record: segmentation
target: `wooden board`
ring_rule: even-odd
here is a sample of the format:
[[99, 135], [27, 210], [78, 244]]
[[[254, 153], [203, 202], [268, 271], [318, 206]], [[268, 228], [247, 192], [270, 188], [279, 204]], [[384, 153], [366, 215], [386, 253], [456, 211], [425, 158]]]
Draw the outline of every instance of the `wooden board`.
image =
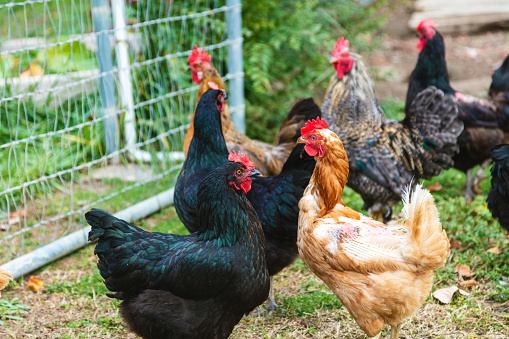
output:
[[509, 0], [449, 0], [445, 1], [441, 0], [416, 0], [414, 5], [415, 11], [412, 15], [408, 23], [410, 29], [415, 30], [420, 21], [424, 19], [429, 19], [434, 21], [439, 24], [440, 32], [447, 33], [470, 32], [481, 30], [486, 28], [501, 27], [509, 27]]

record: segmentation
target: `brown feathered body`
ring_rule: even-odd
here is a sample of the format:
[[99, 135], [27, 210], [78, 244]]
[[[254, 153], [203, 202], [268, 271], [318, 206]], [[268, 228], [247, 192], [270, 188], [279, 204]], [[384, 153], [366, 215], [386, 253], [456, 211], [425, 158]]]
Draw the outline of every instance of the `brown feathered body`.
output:
[[[271, 145], [260, 141], [251, 139], [237, 130], [231, 119], [228, 104], [225, 105], [221, 118], [222, 124], [222, 129], [226, 144], [229, 151], [235, 150], [247, 154], [250, 160], [254, 162], [257, 169], [261, 171], [264, 176], [275, 175], [279, 174], [286, 160], [295, 146], [297, 138], [300, 136], [300, 130], [308, 119], [316, 118], [316, 116], [307, 116], [313, 111], [311, 105], [309, 111], [305, 105], [308, 101], [301, 101], [300, 106], [291, 110], [283, 123], [278, 134], [275, 139], [275, 144]], [[200, 82], [197, 101], [198, 102], [203, 94], [211, 87], [207, 84], [211, 81], [218, 85], [218, 89], [225, 89], [225, 85], [219, 72], [211, 65], [203, 70], [203, 77]], [[194, 113], [191, 117], [191, 123], [184, 140], [184, 153], [187, 158], [188, 149], [194, 133], [194, 125], [193, 127]]]
[[352, 53], [354, 64], [351, 70], [341, 78], [335, 75], [331, 79], [322, 108], [322, 117], [329, 124], [329, 128], [341, 138], [349, 158], [350, 172], [348, 179], [348, 185], [363, 197], [365, 208], [375, 215], [383, 215], [386, 222], [390, 218], [393, 204], [401, 200], [403, 189], [419, 178], [428, 178], [441, 174], [443, 170], [453, 165], [452, 157], [457, 151], [456, 139], [464, 127], [456, 119], [458, 112], [452, 96], [448, 96], [438, 89], [431, 87], [419, 94], [403, 121], [397, 121], [386, 118], [375, 95], [373, 82], [369, 76], [360, 56]]
[[349, 173], [348, 158], [339, 138], [331, 130], [323, 129], [318, 131], [325, 141], [325, 153], [323, 157], [315, 156], [317, 163], [312, 177], [299, 204], [300, 212], [299, 219], [298, 244], [300, 256], [312, 271], [327, 284], [348, 310], [362, 330], [370, 337], [376, 337], [387, 323], [399, 331], [400, 324], [420, 307], [430, 293], [434, 275], [433, 271], [444, 265], [449, 253], [449, 244], [445, 231], [443, 231], [433, 199], [428, 191], [417, 184], [411, 196], [408, 192], [404, 196], [405, 205], [403, 211], [405, 218], [391, 227], [384, 225], [349, 208], [342, 202], [342, 194]]

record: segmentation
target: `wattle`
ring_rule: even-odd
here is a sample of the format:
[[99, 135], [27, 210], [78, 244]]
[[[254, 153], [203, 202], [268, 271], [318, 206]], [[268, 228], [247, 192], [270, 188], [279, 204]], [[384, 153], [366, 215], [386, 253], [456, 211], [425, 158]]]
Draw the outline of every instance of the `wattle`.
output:
[[315, 148], [311, 146], [306, 144], [304, 148], [305, 148], [305, 150], [309, 156], [314, 156], [318, 154], [318, 152]]
[[196, 72], [192, 72], [192, 81], [197, 84], [200, 83], [200, 80]]
[[241, 187], [245, 194], [251, 189], [252, 180], [251, 178], [247, 178], [244, 182], [241, 183]]
[[426, 45], [427, 40], [425, 38], [421, 38], [417, 43], [417, 47], [420, 53], [421, 51], [422, 53], [422, 51]]

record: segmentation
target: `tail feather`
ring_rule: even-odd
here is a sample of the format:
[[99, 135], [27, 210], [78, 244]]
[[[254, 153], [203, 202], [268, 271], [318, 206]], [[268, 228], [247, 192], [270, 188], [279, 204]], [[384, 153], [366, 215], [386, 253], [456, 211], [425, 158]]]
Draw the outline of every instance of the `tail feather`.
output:
[[321, 111], [312, 98], [307, 98], [299, 101], [293, 106], [282, 124], [279, 132], [275, 140], [275, 145], [280, 145], [288, 143], [296, 143], [297, 139], [301, 136], [300, 129], [305, 126], [307, 121], [321, 116]]
[[404, 220], [404, 227], [408, 229], [408, 246], [405, 246], [403, 254], [404, 258], [424, 270], [434, 270], [444, 265], [446, 260], [449, 255], [449, 242], [445, 230], [443, 230], [433, 198], [429, 191], [425, 189], [418, 183], [410, 195], [410, 189], [404, 194], [403, 198], [404, 206], [403, 210]]
[[85, 217], [92, 229], [89, 234], [89, 241], [94, 241], [98, 240], [103, 241], [107, 240], [114, 243], [119, 241], [123, 243], [128, 239], [130, 235], [142, 232], [142, 230], [136, 227], [131, 225], [125, 221], [117, 218], [111, 214], [103, 210], [94, 208], [85, 214]]

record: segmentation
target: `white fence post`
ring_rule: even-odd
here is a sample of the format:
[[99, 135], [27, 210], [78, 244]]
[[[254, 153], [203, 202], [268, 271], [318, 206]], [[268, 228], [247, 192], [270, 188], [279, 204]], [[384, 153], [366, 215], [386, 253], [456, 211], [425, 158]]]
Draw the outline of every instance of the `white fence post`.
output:
[[228, 46], [228, 71], [232, 76], [229, 87], [229, 108], [232, 120], [236, 127], [241, 133], [245, 133], [245, 115], [244, 92], [243, 56], [242, 55], [242, 31], [241, 0], [227, 0], [227, 6], [236, 6], [227, 13], [228, 39], [235, 42]]
[[110, 19], [110, 8], [107, 0], [93, 0], [92, 14], [94, 27], [97, 34], [97, 59], [99, 67], [101, 73], [106, 73], [105, 76], [99, 79], [99, 89], [102, 105], [102, 114], [107, 117], [104, 121], [104, 134], [106, 145], [106, 153], [110, 154], [118, 150], [118, 134], [119, 136], [117, 117], [115, 114], [115, 96], [114, 81], [112, 72], [113, 68], [112, 51], [110, 44], [110, 39], [108, 34]]

